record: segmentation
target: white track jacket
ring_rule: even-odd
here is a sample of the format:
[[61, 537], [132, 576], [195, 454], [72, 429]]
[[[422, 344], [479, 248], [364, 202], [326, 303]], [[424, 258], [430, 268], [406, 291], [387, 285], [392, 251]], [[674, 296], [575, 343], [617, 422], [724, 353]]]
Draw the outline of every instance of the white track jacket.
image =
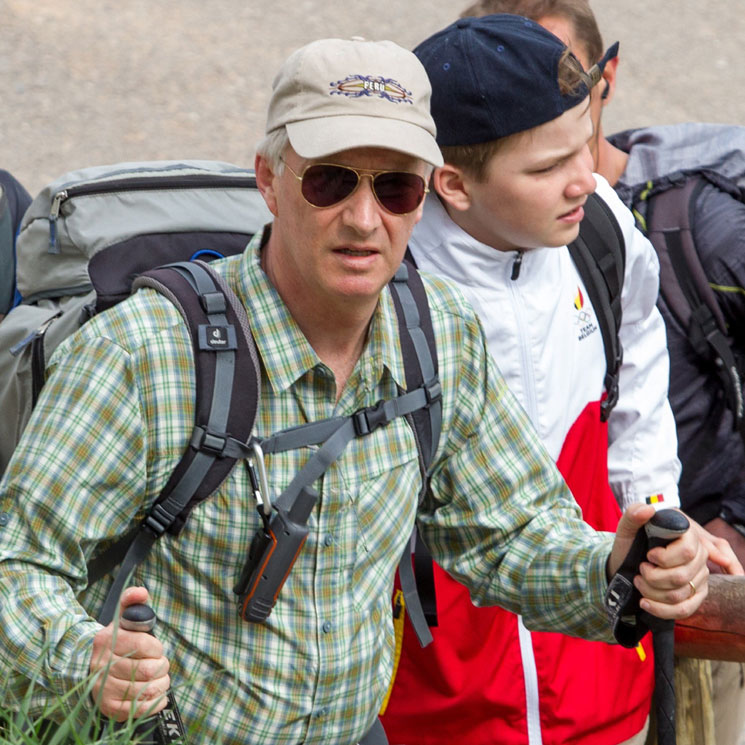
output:
[[[586, 290], [566, 247], [524, 250], [516, 267], [518, 251], [502, 252], [480, 243], [454, 224], [433, 192], [426, 201], [423, 220], [416, 226], [409, 246], [420, 269], [455, 281], [482, 319], [491, 352], [509, 386], [527, 412], [552, 457], [557, 460], [568, 431], [589, 401], [599, 401], [604, 389], [605, 359], [600, 329]], [[634, 502], [655, 501], [657, 507], [679, 506], [677, 483], [680, 473], [674, 419], [667, 399], [669, 367], [664, 323], [656, 307], [659, 268], [656, 253], [646, 238], [635, 228], [633, 217], [604, 178], [596, 174], [597, 192], [614, 212], [625, 238], [626, 264], [622, 300], [623, 316], [620, 337], [623, 347], [623, 362], [620, 372], [618, 402], [609, 419], [608, 467], [611, 487], [622, 509]]]

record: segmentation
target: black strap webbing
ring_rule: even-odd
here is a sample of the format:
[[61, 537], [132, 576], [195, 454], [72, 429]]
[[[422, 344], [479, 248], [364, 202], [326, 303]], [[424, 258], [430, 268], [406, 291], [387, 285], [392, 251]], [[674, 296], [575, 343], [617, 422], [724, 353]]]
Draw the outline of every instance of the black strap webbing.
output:
[[693, 175], [686, 178], [677, 179], [669, 189], [656, 192], [650, 197], [647, 212], [647, 225], [649, 237], [658, 255], [660, 266], [660, 293], [668, 309], [685, 331], [696, 353], [713, 361], [724, 391], [727, 403], [734, 416], [734, 428], [739, 430], [745, 444], [745, 421], [743, 403], [741, 371], [733, 353], [725, 319], [714, 292], [710, 286], [695, 248], [691, 215], [701, 191], [710, 181], [702, 175]]
[[[421, 504], [428, 488], [427, 471], [437, 450], [441, 428], [442, 406], [440, 398], [441, 390], [439, 384], [437, 350], [425, 291], [411, 254], [407, 249], [406, 261], [402, 265], [391, 283], [392, 293], [402, 332], [400, 336], [406, 376], [407, 388], [424, 384], [432, 400], [431, 407], [412, 414], [410, 422], [417, 436], [423, 479], [422, 490], [418, 498]], [[413, 566], [411, 546], [407, 545], [399, 562], [399, 580], [407, 614], [421, 646], [426, 646], [432, 642], [430, 627], [437, 626], [436, 592], [434, 582], [432, 558], [415, 528], [411, 538], [414, 547]]]
[[135, 531], [127, 534], [89, 563], [89, 583], [94, 582], [121, 561], [120, 568], [99, 617], [101, 623], [108, 624], [113, 618], [120, 594], [135, 567], [145, 559], [157, 538], [167, 531], [178, 533], [192, 508], [211, 494], [228, 475], [240, 454], [238, 445], [248, 441], [254, 422], [259, 398], [259, 369], [258, 358], [242, 305], [213, 270], [201, 262], [186, 262], [159, 268], [138, 279], [134, 287], [148, 286], [160, 291], [176, 305], [188, 327], [194, 353], [196, 390], [195, 431], [200, 434], [196, 443], [194, 437], [151, 510]]
[[[134, 287], [151, 286], [173, 301], [188, 325], [193, 344], [196, 370], [196, 421], [190, 445], [152, 509], [142, 523], [92, 560], [88, 567], [90, 585], [120, 563], [119, 570], [98, 619], [106, 625], [113, 618], [119, 597], [136, 566], [145, 559], [156, 540], [166, 531], [178, 534], [192, 508], [215, 490], [228, 474], [238, 458], [248, 458], [253, 452], [248, 443], [259, 400], [259, 362], [243, 307], [222, 280], [205, 264], [181, 263], [157, 269], [137, 281]], [[311, 444], [323, 443], [277, 500], [277, 506], [291, 511], [302, 492], [324, 473], [354, 437], [366, 435], [400, 415], [419, 422], [416, 430], [418, 447], [425, 447], [428, 460], [421, 465], [424, 472], [436, 449], [440, 431], [441, 405], [436, 359], [430, 351], [435, 345], [425, 294], [418, 273], [404, 267], [397, 275], [397, 291], [403, 320], [400, 324], [409, 391], [361, 410], [352, 415], [306, 424], [276, 434], [261, 443], [265, 452], [278, 452]], [[408, 282], [415, 278], [422, 293], [417, 297], [408, 290]], [[415, 356], [417, 373], [409, 381], [410, 360], [406, 354]], [[422, 319], [430, 328], [423, 332], [420, 326]], [[414, 610], [418, 604], [415, 598], [410, 599]], [[240, 439], [227, 433], [240, 432]], [[234, 402], [245, 398], [239, 407]]]
[[623, 353], [619, 335], [622, 319], [621, 295], [625, 270], [625, 243], [621, 229], [611, 210], [602, 198], [595, 193], [590, 195], [584, 206], [585, 216], [581, 223], [578, 238], [567, 247], [583, 281], [598, 319], [606, 357], [605, 387], [607, 395], [601, 406], [601, 420], [606, 422], [618, 399], [618, 379]]

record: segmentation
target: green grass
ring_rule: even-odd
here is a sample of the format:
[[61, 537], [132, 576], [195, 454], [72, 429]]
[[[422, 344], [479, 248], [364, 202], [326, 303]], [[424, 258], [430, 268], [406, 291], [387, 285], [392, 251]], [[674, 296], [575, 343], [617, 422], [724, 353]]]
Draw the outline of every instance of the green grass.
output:
[[39, 712], [38, 704], [34, 699], [34, 693], [39, 689], [32, 681], [22, 699], [11, 699], [6, 691], [3, 697], [7, 708], [0, 707], [0, 745], [114, 745], [135, 744], [143, 738], [135, 731], [144, 721], [130, 719], [126, 722], [118, 724], [105, 717], [90, 702], [95, 676], [92, 676], [65, 696], [52, 699]]

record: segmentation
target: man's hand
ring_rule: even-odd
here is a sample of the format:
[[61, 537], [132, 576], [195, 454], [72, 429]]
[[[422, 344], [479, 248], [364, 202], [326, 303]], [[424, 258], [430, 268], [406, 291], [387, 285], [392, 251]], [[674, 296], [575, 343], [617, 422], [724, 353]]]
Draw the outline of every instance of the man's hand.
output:
[[712, 573], [723, 573], [733, 575], [742, 575], [745, 561], [745, 537], [723, 519], [717, 517], [705, 524], [701, 529], [705, 535], [704, 541], [709, 543], [709, 568]]
[[[652, 548], [647, 555], [647, 561], [642, 563], [634, 582], [642, 597], [640, 605], [642, 609], [658, 617], [668, 619], [686, 618], [696, 611], [703, 601], [708, 591], [707, 549], [703, 545], [700, 526], [696, 526], [665, 547]], [[621, 517], [607, 567], [610, 578], [616, 573], [630, 548], [637, 531], [654, 515], [655, 509], [650, 505], [637, 504], [628, 508]]]
[[[170, 686], [169, 663], [163, 652], [162, 644], [153, 636], [145, 632], [134, 632], [115, 627], [112, 623], [95, 634], [90, 669], [91, 673], [101, 673], [93, 687], [92, 694], [103, 715], [120, 722], [126, 721], [134, 708], [134, 717], [156, 714], [167, 704], [166, 694]], [[148, 591], [142, 587], [131, 587], [123, 592], [120, 604], [121, 609], [133, 604], [148, 602]]]

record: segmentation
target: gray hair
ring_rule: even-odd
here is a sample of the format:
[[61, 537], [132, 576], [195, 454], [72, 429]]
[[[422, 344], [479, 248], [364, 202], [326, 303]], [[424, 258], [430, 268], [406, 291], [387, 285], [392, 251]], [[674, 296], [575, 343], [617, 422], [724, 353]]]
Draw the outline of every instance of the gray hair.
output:
[[256, 147], [256, 152], [267, 160], [272, 169], [277, 175], [281, 174], [284, 166], [282, 159], [283, 154], [290, 145], [289, 138], [285, 127], [283, 126], [274, 130], [268, 134], [260, 141]]

